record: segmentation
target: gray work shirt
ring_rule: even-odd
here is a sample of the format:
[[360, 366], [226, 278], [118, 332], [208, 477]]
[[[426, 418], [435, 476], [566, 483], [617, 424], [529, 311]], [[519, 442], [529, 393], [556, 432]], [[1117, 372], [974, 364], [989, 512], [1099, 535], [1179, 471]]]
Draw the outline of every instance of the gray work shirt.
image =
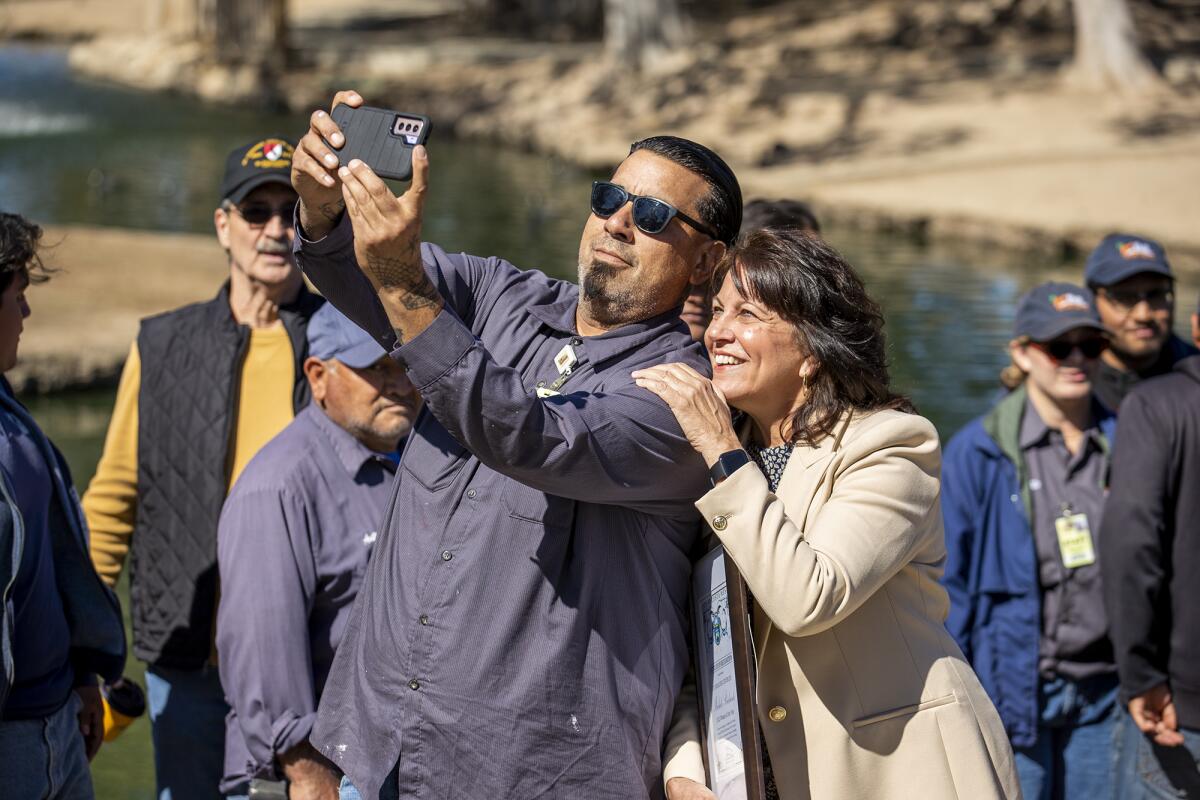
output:
[[[395, 496], [321, 703], [313, 744], [342, 768], [364, 797], [375, 798], [393, 767], [402, 798], [661, 798], [662, 745], [688, 661], [686, 626], [692, 553], [701, 521], [692, 503], [708, 488], [707, 468], [683, 436], [670, 409], [657, 396], [634, 385], [631, 370], [675, 360], [708, 375], [708, 361], [674, 311], [589, 338], [575, 332], [578, 286], [495, 259], [449, 254], [428, 244], [421, 246], [426, 270], [447, 304], [430, 326], [395, 351], [426, 403], [404, 453]], [[396, 341], [382, 306], [354, 259], [350, 226], [344, 218], [329, 236], [315, 243], [296, 236], [300, 266], [329, 300], [390, 350]], [[558, 377], [553, 358], [569, 343], [579, 359], [560, 396], [538, 398], [535, 386]]]
[[221, 788], [227, 791], [254, 777], [277, 778], [274, 758], [308, 739], [323, 688], [392, 493], [394, 460], [369, 449], [331, 420], [315, 402], [302, 410], [290, 424], [259, 451], [241, 474], [223, 508], [218, 531], [218, 555], [221, 583], [217, 641], [223, 687], [232, 710], [227, 719], [225, 773]]
[[1047, 427], [1030, 400], [1026, 402], [1018, 440], [1027, 464], [1033, 511], [1032, 527], [1037, 551], [1042, 611], [1042, 625], [1039, 646], [1039, 674], [1048, 679], [1057, 674], [1075, 680], [1115, 671], [1101, 584], [1099, 561], [1070, 569], [1064, 565], [1055, 522], [1068, 509], [1071, 514], [1086, 514], [1095, 553], [1107, 488], [1108, 449], [1098, 425], [1086, 429], [1080, 449], [1074, 456], [1067, 450], [1061, 431]]

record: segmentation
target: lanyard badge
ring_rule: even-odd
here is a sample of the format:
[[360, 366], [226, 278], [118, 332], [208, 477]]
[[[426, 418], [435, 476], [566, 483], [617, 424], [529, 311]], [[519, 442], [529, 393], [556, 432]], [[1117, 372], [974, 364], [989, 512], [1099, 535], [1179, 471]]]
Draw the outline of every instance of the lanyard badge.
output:
[[543, 382], [539, 382], [537, 389], [537, 397], [542, 398], [559, 395], [559, 391], [571, 374], [573, 368], [578, 362], [578, 358], [571, 344], [567, 344], [554, 356], [554, 363], [559, 375], [548, 387]]
[[1082, 513], [1072, 514], [1069, 507], [1064, 507], [1062, 515], [1054, 521], [1063, 564], [1069, 570], [1095, 563], [1096, 555], [1087, 515]]

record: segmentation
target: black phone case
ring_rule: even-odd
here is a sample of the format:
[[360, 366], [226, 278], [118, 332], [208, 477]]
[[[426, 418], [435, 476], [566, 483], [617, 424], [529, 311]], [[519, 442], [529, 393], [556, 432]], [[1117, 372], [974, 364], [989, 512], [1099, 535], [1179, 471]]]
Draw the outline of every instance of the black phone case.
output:
[[408, 181], [412, 174], [412, 150], [418, 144], [424, 144], [431, 128], [431, 120], [425, 116], [366, 106], [355, 108], [342, 104], [333, 109], [330, 116], [342, 131], [346, 140], [342, 149], [330, 148], [338, 156], [340, 165], [346, 165], [355, 157], [364, 162], [379, 176], [395, 180]]

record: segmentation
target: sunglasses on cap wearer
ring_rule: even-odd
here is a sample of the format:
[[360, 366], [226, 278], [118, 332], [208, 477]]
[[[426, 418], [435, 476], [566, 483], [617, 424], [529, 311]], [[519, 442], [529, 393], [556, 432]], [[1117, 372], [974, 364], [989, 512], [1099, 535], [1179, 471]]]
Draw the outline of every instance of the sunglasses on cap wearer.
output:
[[669, 203], [653, 197], [634, 195], [615, 183], [607, 181], [595, 181], [592, 186], [591, 199], [591, 211], [600, 218], [607, 218], [613, 215], [628, 202], [632, 201], [632, 219], [637, 228], [647, 234], [659, 234], [664, 230], [673, 218], [678, 218], [696, 230], [717, 241], [717, 235], [708, 227], [685, 214]]
[[1065, 361], [1077, 348], [1085, 359], [1091, 360], [1099, 357], [1109, 346], [1109, 340], [1103, 337], [1097, 336], [1078, 341], [1063, 339], [1057, 339], [1047, 342], [1030, 341], [1029, 344], [1044, 353], [1051, 359], [1057, 362]]
[[274, 216], [278, 215], [286, 226], [291, 225], [297, 201], [291, 200], [276, 206], [261, 202], [250, 202], [232, 206], [248, 225], [255, 227], [265, 226]]
[[1115, 290], [1100, 286], [1099, 294], [1107, 299], [1115, 305], [1125, 309], [1131, 310], [1143, 301], [1147, 302], [1151, 309], [1169, 308], [1174, 302], [1174, 293], [1171, 288], [1159, 287], [1142, 291], [1126, 289]]

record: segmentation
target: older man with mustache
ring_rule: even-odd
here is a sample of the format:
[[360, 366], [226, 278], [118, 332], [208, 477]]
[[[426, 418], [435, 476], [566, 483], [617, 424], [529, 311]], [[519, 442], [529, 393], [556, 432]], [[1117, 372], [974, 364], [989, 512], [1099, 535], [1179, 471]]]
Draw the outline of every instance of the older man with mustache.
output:
[[82, 502], [91, 531], [91, 555], [97, 570], [111, 587], [116, 584], [127, 556], [131, 559], [130, 589], [134, 652], [148, 664], [146, 675], [159, 800], [220, 797], [218, 786], [223, 773], [226, 703], [212, 646], [218, 594], [217, 529], [222, 506], [238, 475], [263, 444], [280, 432], [311, 399], [302, 367], [307, 355], [307, 322], [323, 301], [306, 289], [291, 252], [296, 195], [289, 182], [293, 144], [276, 136], [241, 146], [229, 154], [213, 225], [229, 263], [229, 278], [214, 298], [143, 320], [123, 372], [101, 461]]

